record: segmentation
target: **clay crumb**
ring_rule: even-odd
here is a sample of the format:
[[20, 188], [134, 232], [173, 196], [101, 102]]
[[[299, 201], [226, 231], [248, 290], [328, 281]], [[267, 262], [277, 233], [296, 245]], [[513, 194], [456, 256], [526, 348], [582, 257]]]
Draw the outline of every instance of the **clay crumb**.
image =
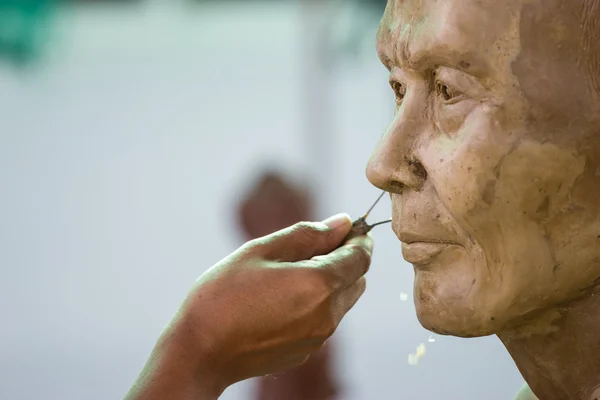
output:
[[408, 299], [408, 294], [403, 292], [400, 295], [400, 299], [402, 302], [406, 302]]
[[426, 351], [426, 349], [425, 344], [421, 343], [416, 349], [416, 353], [408, 355], [408, 361], [409, 365], [416, 366], [424, 355]]

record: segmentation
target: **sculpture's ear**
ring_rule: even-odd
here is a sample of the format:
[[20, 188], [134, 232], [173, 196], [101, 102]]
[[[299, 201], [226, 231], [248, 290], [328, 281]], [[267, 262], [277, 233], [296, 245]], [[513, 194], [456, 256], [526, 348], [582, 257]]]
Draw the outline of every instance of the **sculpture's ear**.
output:
[[525, 385], [519, 392], [515, 400], [539, 400], [531, 390], [528, 385]]

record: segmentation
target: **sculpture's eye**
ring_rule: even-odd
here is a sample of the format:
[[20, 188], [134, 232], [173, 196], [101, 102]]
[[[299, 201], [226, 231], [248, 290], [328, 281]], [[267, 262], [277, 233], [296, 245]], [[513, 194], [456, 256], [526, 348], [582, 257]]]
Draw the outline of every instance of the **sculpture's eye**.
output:
[[459, 96], [459, 94], [454, 91], [448, 86], [438, 81], [437, 81], [435, 85], [436, 87], [436, 91], [437, 95], [441, 97], [443, 100], [447, 102], [452, 100]]
[[391, 81], [390, 84], [394, 92], [395, 98], [396, 98], [396, 102], [399, 103], [402, 101], [406, 94], [406, 89], [405, 85], [400, 82], [396, 81]]

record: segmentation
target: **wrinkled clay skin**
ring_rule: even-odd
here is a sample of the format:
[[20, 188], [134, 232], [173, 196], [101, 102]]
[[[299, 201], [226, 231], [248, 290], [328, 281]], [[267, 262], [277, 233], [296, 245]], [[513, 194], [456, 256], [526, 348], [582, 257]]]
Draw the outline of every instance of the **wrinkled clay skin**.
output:
[[376, 147], [366, 170], [372, 184], [391, 193], [395, 231], [403, 246], [403, 255], [415, 268], [415, 303], [420, 323], [434, 332], [464, 337], [498, 334], [539, 399], [589, 399], [600, 384], [600, 245], [600, 0], [389, 0], [377, 37], [377, 47], [381, 60], [388, 69], [397, 104], [393, 120]]

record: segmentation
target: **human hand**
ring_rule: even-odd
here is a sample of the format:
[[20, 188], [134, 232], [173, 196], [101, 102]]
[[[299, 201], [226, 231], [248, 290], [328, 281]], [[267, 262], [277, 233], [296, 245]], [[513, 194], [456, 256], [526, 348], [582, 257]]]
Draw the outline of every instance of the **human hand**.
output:
[[366, 285], [365, 274], [370, 266], [373, 244], [369, 235], [356, 237], [342, 244], [351, 227], [351, 221], [345, 214], [320, 223], [300, 223], [276, 233], [249, 242], [214, 266], [199, 278], [177, 314], [163, 333], [142, 372], [125, 398], [129, 400], [188, 399], [215, 400], [231, 384], [251, 377], [269, 374], [302, 364], [313, 353], [319, 350], [336, 329], [341, 320], [364, 292]]
[[320, 223], [301, 223], [268, 236], [249, 242], [202, 275], [190, 293], [180, 312], [180, 320], [188, 333], [188, 341], [201, 349], [198, 353], [202, 358], [197, 361], [203, 364], [203, 376], [210, 376], [220, 391], [238, 381], [283, 370], [303, 363], [311, 353], [319, 350], [336, 329], [341, 320], [364, 292], [366, 285], [365, 274], [369, 268], [373, 246], [370, 236], [357, 237], [342, 245], [342, 241], [350, 231], [351, 221], [345, 214]]

